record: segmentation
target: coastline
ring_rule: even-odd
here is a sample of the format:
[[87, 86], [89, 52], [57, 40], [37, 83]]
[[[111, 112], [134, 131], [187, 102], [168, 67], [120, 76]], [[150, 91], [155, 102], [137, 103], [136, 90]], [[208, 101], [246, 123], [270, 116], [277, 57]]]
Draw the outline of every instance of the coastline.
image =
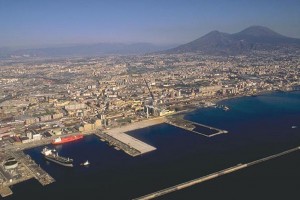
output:
[[[146, 124], [150, 126], [150, 124], [154, 123], [157, 119], [155, 118], [151, 118], [141, 121], [140, 120], [142, 127], [141, 128], [144, 128], [145, 125], [146, 128]], [[200, 172], [195, 171], [195, 176], [193, 175], [187, 178], [186, 180], [188, 180], [198, 177], [201, 177], [202, 175], [211, 174], [207, 172], [196, 176], [196, 174]], [[144, 130], [140, 130], [139, 133], [141, 133], [143, 136], [143, 132], [148, 135], [151, 134], [152, 130], [148, 131], [148, 129], [145, 129], [145, 132]], [[140, 127], [139, 125], [134, 123], [140, 123], [138, 122], [133, 122], [134, 126], [130, 127], [133, 129], [133, 128], [140, 129]], [[133, 162], [138, 163], [140, 159], [138, 158], [136, 159], [127, 159]], [[177, 182], [171, 182], [171, 181], [166, 185], [169, 186], [175, 185], [178, 183]], [[164, 150], [166, 149], [161, 149], [163, 152], [163, 155], [166, 156], [170, 155], [171, 154], [164, 153]], [[211, 164], [213, 165], [208, 165], [207, 164], [208, 168], [212, 166], [212, 169], [214, 167], [214, 163]], [[212, 172], [220, 170], [216, 168], [214, 168], [212, 171]], [[276, 96], [277, 91], [274, 91], [270, 94], [275, 94]], [[181, 114], [188, 113], [188, 110], [186, 110]], [[260, 100], [257, 98], [252, 98], [250, 95], [249, 97], [254, 100], [256, 99]], [[199, 161], [200, 164], [195, 166], [199, 166], [203, 165], [200, 163], [203, 161]], [[166, 143], [162, 143], [162, 145], [168, 144], [168, 142], [164, 142]], [[200, 139], [199, 141], [199, 144], [203, 144]], [[154, 158], [156, 155], [160, 155], [159, 153], [155, 153], [155, 154]], [[157, 134], [154, 134], [154, 136], [159, 137]], [[198, 160], [204, 160], [206, 159], [202, 158]], [[123, 160], [122, 160], [119, 162], [123, 164]], [[133, 175], [129, 175], [130, 177], [134, 176], [134, 172]], [[140, 196], [139, 194], [137, 195], [135, 195], [135, 197]], [[149, 182], [149, 185], [153, 184], [151, 183], [153, 182]], [[161, 146], [157, 146], [158, 150], [160, 147]], [[204, 145], [203, 149], [207, 148]], [[197, 161], [192, 160], [192, 163]], [[128, 129], [129, 128], [127, 124], [127, 126], [125, 125]], [[237, 161], [240, 161], [240, 159], [237, 159]], [[228, 167], [224, 165], [224, 168]], [[183, 179], [182, 180], [183, 183], [185, 180]], [[58, 180], [58, 184], [62, 184], [59, 182]], [[202, 146], [200, 145], [194, 145], [197, 146]], [[98, 156], [99, 156], [99, 154], [95, 155]], [[178, 181], [179, 184], [181, 181]], [[161, 188], [158, 188], [158, 190], [161, 189]], [[281, 93], [279, 90], [279, 94]], [[224, 102], [225, 104], [228, 102]], [[119, 128], [121, 127], [117, 127], [115, 128]], [[186, 136], [182, 136], [182, 138], [184, 137]], [[183, 147], [181, 146], [179, 145], [179, 147]], [[198, 150], [198, 152], [202, 152], [200, 151]], [[112, 155], [115, 153], [114, 151]], [[265, 155], [262, 153], [261, 151], [262, 155]], [[123, 155], [119, 154], [121, 155], [119, 156], [123, 156]], [[127, 156], [125, 154], [124, 157]], [[161, 158], [157, 158], [158, 160]], [[190, 168], [186, 168], [184, 169], [188, 169]], [[152, 138], [152, 135], [151, 137], [148, 138]], [[212, 149], [214, 146], [213, 144]], [[148, 181], [147, 183], [144, 184], [148, 184]], [[180, 139], [179, 142], [181, 142]], [[227, 144], [230, 145], [230, 144], [231, 143]], [[276, 144], [273, 145], [276, 146]], [[278, 148], [279, 150], [281, 149], [279, 148]], [[174, 151], [173, 148], [172, 151]], [[167, 149], [166, 152], [168, 152]], [[220, 151], [221, 153], [223, 152], [221, 151]], [[176, 155], [175, 153], [174, 157]], [[215, 154], [215, 155], [219, 156], [216, 154]], [[132, 185], [129, 186], [132, 187]], [[150, 189], [149, 192], [151, 192]], [[147, 192], [144, 193], [147, 194]], [[242, 101], [244, 100], [243, 98]], [[148, 140], [151, 141], [153, 140]], [[175, 148], [178, 149], [180, 148]], [[179, 149], [178, 152], [180, 151]], [[278, 151], [273, 151], [276, 152]], [[151, 154], [150, 157], [152, 156]], [[97, 162], [92, 162], [95, 163]], [[285, 96], [284, 94], [283, 96]], [[129, 125], [131, 125], [130, 123]], [[109, 128], [108, 130], [110, 130]], [[142, 136], [141, 138], [143, 138]], [[220, 145], [222, 145], [221, 143]], [[114, 150], [113, 148], [112, 150]], [[272, 152], [271, 150], [270, 152]], [[122, 151], [121, 153], [123, 153]], [[105, 157], [104, 155], [103, 157]], [[164, 158], [166, 157], [162, 157]], [[119, 159], [118, 157], [117, 159]], [[250, 160], [252, 160], [251, 158]], [[131, 164], [130, 166], [132, 166]], [[165, 187], [161, 187], [163, 188]], [[153, 191], [155, 191], [154, 189]], [[178, 195], [177, 193], [176, 195]], [[190, 143], [190, 140], [189, 141]], [[168, 148], [169, 150], [169, 147]], [[205, 167], [204, 168], [205, 170]], [[222, 179], [223, 181], [223, 178]], [[180, 196], [180, 193], [179, 194]]]
[[[206, 107], [204, 106], [195, 106], [192, 108], [190, 108], [180, 111], [174, 113], [166, 116], [156, 117], [139, 121], [131, 123], [126, 124], [122, 126], [112, 127], [105, 130], [95, 130], [87, 132], [82, 132], [82, 134], [87, 135], [95, 134], [95, 132], [100, 131], [105, 132], [107, 131], [112, 132], [116, 132], [125, 133], [129, 131], [132, 131], [152, 126], [164, 123], [166, 122], [168, 117], [170, 117], [179, 116], [184, 118], [185, 116], [186, 115], [196, 110], [198, 110]], [[6, 150], [24, 150], [34, 148], [39, 146], [46, 145], [50, 144], [52, 140], [57, 137], [53, 137], [27, 144], [20, 144], [3, 149]], [[223, 101], [238, 98], [245, 97], [249, 97], [252, 95], [250, 94], [239, 94], [241, 95], [230, 96], [218, 98], [211, 100], [210, 101], [216, 104], [217, 104]], [[297, 92], [297, 90], [285, 91], [279, 91], [275, 90], [271, 91], [267, 90], [268, 91], [262, 91], [255, 93], [255, 96], [259, 96], [279, 92]], [[77, 133], [71, 133], [73, 134], [68, 134], [64, 136], [79, 134]]]
[[[300, 92], [299, 90], [291, 90], [285, 91], [279, 90], [275, 90], [269, 91], [271, 90], [264, 90], [266, 91], [261, 91], [254, 94], [241, 94], [233, 96], [229, 96], [218, 98], [211, 100], [206, 100], [215, 104], [219, 104], [223, 101], [240, 98], [245, 97], [251, 97], [254, 95], [255, 97], [258, 96], [268, 95], [269, 94], [281, 92], [286, 93], [296, 92]], [[199, 110], [205, 108], [210, 107], [212, 106], [196, 106], [195, 104], [194, 108], [190, 108], [171, 114], [165, 117], [172, 116], [177, 116], [183, 118], [188, 114], [197, 110]]]
[[112, 134], [121, 133], [125, 133], [131, 131], [140, 129], [155, 125], [165, 123], [166, 121], [166, 117], [163, 116], [163, 117], [150, 118], [150, 119], [140, 121], [127, 124], [123, 126], [115, 127], [102, 131], [105, 132]]

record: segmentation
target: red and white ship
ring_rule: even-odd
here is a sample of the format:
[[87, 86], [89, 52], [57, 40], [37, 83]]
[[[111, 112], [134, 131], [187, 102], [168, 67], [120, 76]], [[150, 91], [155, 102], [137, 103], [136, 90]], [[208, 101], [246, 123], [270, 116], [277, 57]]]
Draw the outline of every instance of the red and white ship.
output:
[[63, 137], [59, 137], [53, 140], [52, 143], [53, 144], [61, 144], [70, 142], [84, 138], [83, 137], [83, 135], [81, 134], [77, 135], [75, 135]]

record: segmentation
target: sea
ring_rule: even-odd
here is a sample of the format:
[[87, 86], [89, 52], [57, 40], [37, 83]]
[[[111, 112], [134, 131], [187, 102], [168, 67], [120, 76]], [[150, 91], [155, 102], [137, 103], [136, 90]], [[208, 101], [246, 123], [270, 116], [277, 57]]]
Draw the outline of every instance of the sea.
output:
[[[5, 199], [10, 200], [33, 199], [62, 199], [81, 200], [85, 199], [120, 200], [132, 199], [196, 178], [242, 163], [246, 163], [293, 148], [300, 146], [300, 91], [297, 92], [277, 92], [255, 96], [235, 98], [218, 102], [229, 107], [229, 111], [211, 107], [194, 110], [186, 115], [185, 119], [227, 130], [228, 134], [223, 134], [212, 137], [206, 137], [166, 124], [157, 125], [129, 132], [129, 134], [157, 148], [155, 151], [136, 157], [132, 157], [110, 146], [93, 135], [86, 136], [83, 140], [65, 144], [55, 147], [60, 155], [75, 159], [75, 167], [67, 168], [45, 160], [40, 153], [43, 146], [24, 151], [57, 181], [44, 187], [34, 179], [12, 186], [13, 194]], [[182, 200], [215, 199], [296, 199], [300, 198], [300, 150], [290, 154], [267, 161], [214, 179], [158, 198], [156, 199], [178, 199]], [[86, 167], [79, 164], [88, 159], [91, 165]]]

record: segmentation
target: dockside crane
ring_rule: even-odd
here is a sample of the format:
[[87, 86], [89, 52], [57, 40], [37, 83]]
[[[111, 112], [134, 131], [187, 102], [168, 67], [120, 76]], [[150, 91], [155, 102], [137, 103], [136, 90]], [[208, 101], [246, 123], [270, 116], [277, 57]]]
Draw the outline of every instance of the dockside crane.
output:
[[156, 104], [154, 103], [155, 101], [154, 96], [148, 84], [148, 83], [144, 77], [144, 81], [147, 87], [152, 99], [152, 105]]

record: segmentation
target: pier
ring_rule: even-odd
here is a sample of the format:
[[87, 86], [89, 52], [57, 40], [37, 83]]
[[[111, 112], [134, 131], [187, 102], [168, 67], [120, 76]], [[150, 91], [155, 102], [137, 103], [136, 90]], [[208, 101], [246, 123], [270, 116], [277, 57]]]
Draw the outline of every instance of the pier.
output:
[[105, 133], [96, 133], [95, 135], [101, 138], [101, 141], [106, 141], [111, 146], [115, 146], [115, 149], [118, 150], [122, 150], [126, 153], [134, 157], [140, 155], [141, 153], [141, 152], [127, 144]]
[[30, 158], [30, 156], [25, 154], [23, 151], [16, 151], [18, 152], [13, 152], [12, 155], [20, 162], [26, 167], [33, 177], [37, 180], [44, 186], [49, 184], [55, 182], [55, 179], [52, 177], [46, 172]]
[[126, 153], [132, 156], [136, 156], [150, 152], [156, 150], [156, 148], [137, 139], [127, 134], [126, 133], [126, 132], [144, 128], [147, 127], [163, 123], [167, 120], [163, 117], [158, 117], [160, 118], [156, 118], [133, 123], [125, 126], [113, 128], [104, 132], [98, 132], [94, 134], [101, 138], [101, 140], [107, 141], [110, 145], [115, 146], [117, 150], [118, 149], [122, 150]]
[[[212, 137], [221, 134], [228, 133], [228, 131], [220, 129], [210, 126], [195, 122], [194, 122], [177, 117], [178, 118], [171, 117], [165, 122], [167, 123], [174, 126], [184, 129], [197, 134], [200, 135], [207, 137]], [[208, 130], [205, 132], [212, 132], [210, 133], [204, 133], [196, 130], [200, 128], [203, 129], [203, 128]]]
[[101, 138], [101, 140], [107, 141], [111, 146], [115, 146], [116, 149], [118, 149], [122, 150], [126, 153], [134, 157], [136, 156], [150, 152], [154, 150], [156, 150], [156, 148], [137, 139], [131, 136], [124, 133], [117, 133], [113, 132], [107, 133], [103, 133], [98, 132], [98, 133], [94, 134]]
[[[18, 183], [23, 182], [32, 178], [34, 178], [40, 182], [43, 186], [47, 185], [55, 181], [49, 174], [42, 169], [27, 155], [22, 151], [8, 151], [4, 154], [0, 155], [2, 162], [0, 168], [0, 178], [1, 182], [0, 189], [0, 195], [3, 197], [10, 196], [8, 195], [14, 194], [13, 193], [9, 187]], [[9, 161], [6, 161], [10, 159], [12, 159], [12, 161], [16, 163], [8, 169], [8, 168], [4, 166], [4, 163]]]
[[7, 186], [0, 186], [0, 193], [1, 197], [5, 197], [13, 194], [12, 190]]
[[159, 191], [133, 199], [134, 200], [148, 200], [153, 199], [160, 196], [173, 192], [192, 186], [201, 183], [221, 176], [227, 174], [255, 165], [284, 155], [300, 150], [300, 146], [289, 150], [260, 159], [244, 164], [239, 164], [235, 166], [216, 172], [213, 173], [205, 176], [188, 181]]

